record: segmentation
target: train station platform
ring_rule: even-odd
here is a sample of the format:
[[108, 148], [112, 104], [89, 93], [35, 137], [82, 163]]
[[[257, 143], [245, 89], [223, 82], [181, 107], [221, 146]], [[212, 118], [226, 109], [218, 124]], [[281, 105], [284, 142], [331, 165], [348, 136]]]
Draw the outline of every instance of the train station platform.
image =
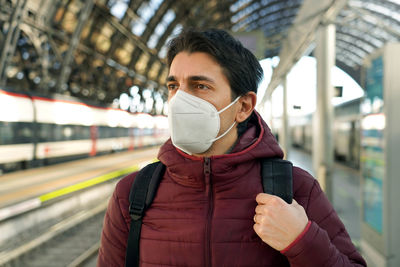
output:
[[[333, 169], [333, 206], [344, 224], [354, 244], [359, 248], [361, 236], [361, 198], [360, 175], [360, 170], [345, 166], [343, 163], [336, 162]], [[294, 166], [295, 165], [302, 168], [307, 171], [316, 178], [316, 176], [312, 166], [312, 158], [311, 154], [304, 151], [292, 148], [289, 152], [288, 160], [292, 161]]]
[[30, 209], [35, 208], [42, 203], [95, 185], [127, 174], [138, 169], [143, 165], [155, 159], [157, 155], [158, 147], [154, 148], [133, 151], [129, 151], [116, 154], [102, 156], [75, 161], [34, 169], [2, 175], [0, 179], [1, 186], [0, 191], [0, 221], [23, 212]]
[[[86, 255], [91, 257], [97, 252], [103, 219], [108, 200], [120, 178], [143, 167], [156, 159], [159, 147], [154, 147], [146, 148], [89, 158], [33, 169], [6, 174], [0, 176], [0, 234], [0, 265], [11, 262], [17, 266], [25, 266], [26, 261], [37, 260], [37, 265], [28, 266], [66, 266], [71, 262]], [[64, 249], [59, 248], [59, 242], [54, 241], [60, 236], [69, 240], [71, 251], [66, 253]], [[66, 259], [58, 265], [49, 265], [53, 261], [48, 258], [60, 254]], [[81, 246], [77, 248], [73, 246], [75, 238], [79, 238]], [[88, 231], [72, 230], [82, 228]], [[31, 255], [24, 260], [24, 255]], [[34, 254], [39, 251], [40, 256]]]

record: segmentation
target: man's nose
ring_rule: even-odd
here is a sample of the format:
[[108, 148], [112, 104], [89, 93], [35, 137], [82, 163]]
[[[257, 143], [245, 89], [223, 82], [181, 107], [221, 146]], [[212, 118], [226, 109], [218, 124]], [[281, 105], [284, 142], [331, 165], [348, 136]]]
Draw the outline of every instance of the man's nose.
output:
[[179, 90], [181, 90], [185, 92], [186, 93], [191, 93], [190, 90], [189, 86], [186, 82], [182, 82], [181, 84], [180, 82]]

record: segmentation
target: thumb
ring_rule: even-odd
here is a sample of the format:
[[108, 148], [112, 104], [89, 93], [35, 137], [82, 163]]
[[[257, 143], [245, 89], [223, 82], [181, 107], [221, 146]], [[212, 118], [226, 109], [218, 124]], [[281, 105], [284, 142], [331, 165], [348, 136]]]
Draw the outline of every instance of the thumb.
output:
[[300, 205], [298, 203], [293, 197], [291, 205], [298, 206]]

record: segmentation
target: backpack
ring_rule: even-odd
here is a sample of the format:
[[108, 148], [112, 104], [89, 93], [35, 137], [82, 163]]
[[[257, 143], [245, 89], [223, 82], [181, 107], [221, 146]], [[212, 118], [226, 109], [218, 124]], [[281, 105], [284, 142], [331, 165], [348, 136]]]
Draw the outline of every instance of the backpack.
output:
[[[129, 198], [130, 205], [129, 208], [129, 213], [131, 217], [131, 222], [127, 245], [125, 267], [135, 267], [139, 266], [139, 245], [142, 221], [145, 212], [150, 206], [156, 194], [157, 189], [165, 171], [165, 165], [160, 162], [155, 162], [144, 167], [136, 176], [131, 188]], [[285, 160], [274, 158], [265, 158], [261, 160], [261, 172], [263, 192], [275, 195], [280, 197], [288, 203], [292, 203], [293, 194], [292, 169], [292, 163]]]

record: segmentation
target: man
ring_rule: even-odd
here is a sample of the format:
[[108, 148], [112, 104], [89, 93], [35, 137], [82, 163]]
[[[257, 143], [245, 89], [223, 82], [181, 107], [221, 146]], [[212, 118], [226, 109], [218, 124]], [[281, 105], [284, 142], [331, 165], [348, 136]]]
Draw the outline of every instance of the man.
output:
[[[227, 33], [221, 30], [191, 31], [183, 32], [170, 43], [168, 55], [169, 73], [167, 84], [169, 92], [169, 118], [171, 137], [160, 149], [158, 158], [167, 167], [154, 200], [143, 220], [140, 244], [140, 266], [290, 266], [294, 267], [367, 266], [353, 245], [343, 225], [314, 178], [300, 168], [293, 167], [293, 185], [294, 199], [292, 204], [288, 204], [279, 197], [262, 193], [260, 162], [262, 158], [283, 157], [283, 153], [266, 124], [255, 110], [257, 86], [262, 77], [262, 69], [254, 56]], [[128, 195], [136, 173], [119, 181], [105, 216], [98, 266], [124, 266], [126, 246], [130, 223]]]

